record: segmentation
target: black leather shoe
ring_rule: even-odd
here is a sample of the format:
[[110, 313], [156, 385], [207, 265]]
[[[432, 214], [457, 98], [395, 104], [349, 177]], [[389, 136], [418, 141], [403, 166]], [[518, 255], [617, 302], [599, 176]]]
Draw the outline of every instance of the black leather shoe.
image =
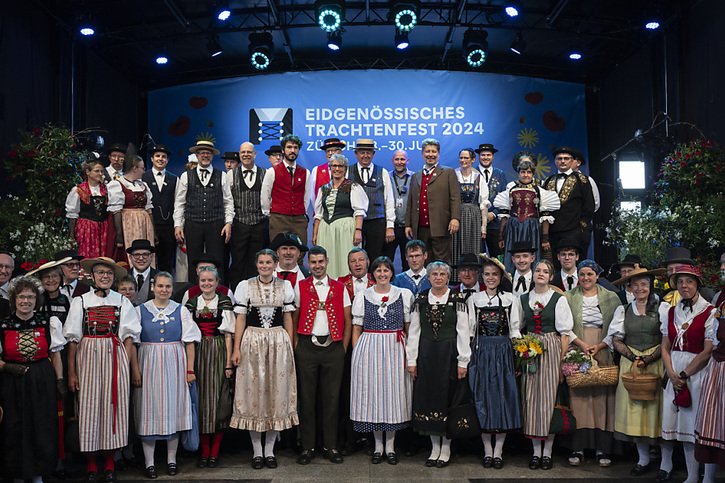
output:
[[649, 464], [645, 465], [636, 464], [634, 468], [631, 469], [630, 474], [632, 476], [640, 476], [644, 474], [651, 469]]
[[483, 459], [483, 460], [482, 464], [484, 468], [491, 468], [493, 465], [493, 458], [490, 456], [485, 456]]
[[371, 457], [371, 463], [376, 465], [381, 463], [383, 459], [383, 457], [382, 453], [378, 452], [374, 452]]
[[154, 479], [158, 478], [156, 471], [154, 466], [149, 466], [145, 468], [145, 473], [146, 477], [150, 479]]
[[669, 472], [659, 469], [655, 479], [656, 482], [663, 482], [672, 480], [672, 475], [673, 471], [669, 471]]
[[541, 462], [541, 461], [540, 457], [534, 456], [533, 455], [529, 462], [528, 467], [533, 470], [540, 468]]
[[95, 482], [97, 481], [98, 473], [96, 472], [88, 472], [86, 481], [89, 482]]
[[312, 450], [303, 450], [297, 459], [297, 463], [301, 465], [306, 465], [310, 463], [314, 457], [314, 451]]
[[276, 457], [274, 456], [267, 456], [264, 461], [267, 468], [274, 469], [278, 467], [278, 463]]
[[208, 458], [199, 458], [197, 462], [197, 467], [200, 468], [206, 468], [208, 465]]
[[390, 452], [386, 454], [386, 459], [389, 465], [397, 465], [398, 463], [398, 458], [396, 453], [394, 452]]
[[443, 468], [448, 466], [449, 464], [449, 460], [444, 461], [439, 459], [436, 463], [436, 467], [439, 468]]
[[251, 467], [256, 470], [262, 469], [264, 466], [263, 456], [255, 456], [251, 461]]
[[493, 468], [499, 470], [497, 469], [502, 469], [504, 465], [503, 463], [503, 459], [501, 457], [497, 457], [493, 459]]
[[551, 457], [545, 456], [541, 458], [541, 462], [540, 466], [542, 470], [549, 470], [553, 468], [553, 461]]
[[437, 462], [437, 460], [432, 459], [428, 459], [427, 461], [426, 459], [425, 466], [428, 467], [435, 467]]
[[326, 459], [333, 463], [338, 464], [343, 463], [344, 459], [341, 453], [334, 448], [324, 450], [324, 455]]
[[113, 470], [105, 470], [104, 473], [104, 480], [102, 480], [106, 483], [115, 483], [116, 481], [115, 471]]
[[178, 472], [178, 467], [176, 463], [168, 463], [167, 468], [167, 474], [170, 476], [175, 476]]
[[210, 468], [214, 468], [218, 466], [218, 458], [216, 457], [209, 457], [208, 459], [207, 466]]

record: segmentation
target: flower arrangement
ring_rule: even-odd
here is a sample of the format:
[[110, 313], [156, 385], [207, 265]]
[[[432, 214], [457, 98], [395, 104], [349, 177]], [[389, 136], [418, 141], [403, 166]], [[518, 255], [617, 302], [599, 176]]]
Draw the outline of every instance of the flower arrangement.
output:
[[536, 364], [536, 359], [545, 351], [540, 339], [530, 334], [528, 334], [520, 338], [516, 338], [512, 340], [516, 364], [518, 369], [522, 370], [527, 373], [535, 373], [537, 369]]
[[562, 369], [563, 376], [571, 376], [580, 373], [587, 374], [592, 367], [591, 358], [580, 350], [575, 348], [576, 349], [570, 349], [566, 354], [563, 360]]

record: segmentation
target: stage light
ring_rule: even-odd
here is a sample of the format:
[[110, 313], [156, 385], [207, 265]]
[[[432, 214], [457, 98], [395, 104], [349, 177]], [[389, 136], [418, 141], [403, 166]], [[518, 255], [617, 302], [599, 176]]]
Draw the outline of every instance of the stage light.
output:
[[516, 5], [507, 5], [504, 10], [507, 15], [512, 18], [517, 16], [519, 15], [519, 11]]
[[82, 35], [88, 37], [88, 36], [92, 36], [95, 34], [95, 30], [92, 26], [88, 25], [84, 25], [80, 27], [79, 32]]
[[219, 2], [216, 14], [218, 20], [223, 22], [229, 19], [231, 15], [231, 10], [230, 10], [228, 2]]
[[223, 49], [219, 42], [218, 38], [215, 36], [213, 36], [208, 39], [207, 48], [208, 54], [212, 57], [217, 57], [223, 53]]
[[395, 45], [398, 50], [403, 50], [409, 47], [408, 32], [406, 31], [396, 31], [395, 38]]
[[516, 36], [512, 42], [510, 46], [510, 50], [516, 54], [521, 55], [526, 48], [526, 43], [521, 32], [519, 32]]
[[337, 51], [341, 49], [342, 41], [342, 34], [340, 30], [328, 33], [328, 40], [327, 45], [330, 50]]
[[645, 173], [645, 164], [638, 155], [632, 155], [628, 156], [624, 155], [618, 162], [619, 177], [621, 184], [623, 190], [642, 190], [646, 188]]
[[655, 30], [659, 29], [660, 25], [660, 23], [659, 22], [655, 20], [650, 20], [652, 21], [648, 21], [645, 25], [645, 28], [649, 30]]
[[322, 30], [329, 33], [339, 30], [344, 17], [343, 9], [341, 4], [326, 2], [319, 2], [316, 8], [317, 14], [317, 20], [319, 25]]
[[390, 11], [389, 20], [391, 17], [397, 30], [403, 32], [410, 32], [417, 24], [419, 13], [419, 5], [415, 2], [396, 2]]
[[251, 33], [249, 36], [249, 46], [250, 62], [253, 68], [260, 70], [265, 70], [270, 66], [273, 58], [273, 41], [271, 33], [267, 32], [262, 32], [260, 33]]
[[464, 58], [469, 65], [474, 68], [480, 67], [486, 60], [487, 56], [488, 44], [487, 39], [488, 33], [484, 30], [477, 30], [469, 29], [464, 33], [463, 46], [463, 54]]
[[168, 57], [162, 54], [163, 55], [158, 55], [155, 60], [155, 62], [159, 65], [164, 65], [168, 63]]
[[569, 57], [569, 59], [577, 61], [582, 59], [582, 57], [583, 57], [581, 53], [574, 51], [576, 52], [571, 52], [568, 57]]

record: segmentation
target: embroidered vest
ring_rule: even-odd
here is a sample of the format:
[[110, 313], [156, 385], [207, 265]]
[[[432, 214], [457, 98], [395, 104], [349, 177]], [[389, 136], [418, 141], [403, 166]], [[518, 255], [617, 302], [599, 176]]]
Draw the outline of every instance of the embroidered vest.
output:
[[124, 209], [145, 209], [147, 202], [147, 198], [145, 188], [141, 191], [134, 191], [126, 187], [123, 182], [119, 180], [120, 185], [124, 196]]
[[32, 318], [24, 321], [13, 315], [0, 322], [0, 340], [2, 344], [3, 352], [2, 356], [5, 362], [22, 363], [30, 363], [48, 358], [51, 341], [50, 332], [50, 324], [48, 318], [35, 313]]
[[343, 338], [345, 322], [344, 313], [344, 292], [345, 288], [343, 284], [333, 279], [329, 279], [329, 289], [327, 297], [325, 301], [321, 302], [314, 287], [314, 277], [311, 276], [299, 282], [300, 304], [300, 315], [297, 330], [297, 334], [307, 335], [311, 335], [315, 318], [318, 308], [323, 308], [327, 316], [330, 334], [334, 342], [341, 341]]
[[108, 216], [107, 208], [108, 202], [107, 189], [105, 184], [99, 184], [100, 195], [96, 196], [92, 195], [90, 188], [87, 182], [82, 182], [77, 188], [77, 192], [79, 196], [80, 202], [79, 218], [87, 219], [92, 221], [101, 222], [106, 220]]

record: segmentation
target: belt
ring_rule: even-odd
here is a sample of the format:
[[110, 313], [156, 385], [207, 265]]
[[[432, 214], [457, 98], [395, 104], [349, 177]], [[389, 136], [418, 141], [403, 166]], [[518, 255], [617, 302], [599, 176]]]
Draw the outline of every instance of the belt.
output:
[[315, 335], [311, 335], [311, 340], [313, 344], [314, 345], [320, 347], [328, 347], [333, 341], [331, 336], [330, 335], [320, 336]]

